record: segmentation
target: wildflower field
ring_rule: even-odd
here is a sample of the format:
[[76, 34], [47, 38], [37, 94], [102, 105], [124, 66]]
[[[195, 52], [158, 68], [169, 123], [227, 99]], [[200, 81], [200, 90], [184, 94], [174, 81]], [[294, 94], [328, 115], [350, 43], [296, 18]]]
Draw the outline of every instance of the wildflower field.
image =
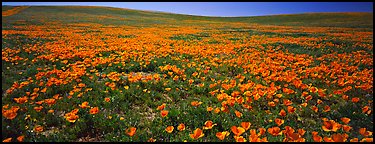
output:
[[240, 17], [234, 18], [193, 16], [105, 7], [44, 6], [18, 7], [2, 6], [2, 142], [54, 142], [61, 141], [76, 142], [80, 141], [123, 142], [133, 141], [166, 142], [186, 141], [191, 142], [237, 142], [241, 141], [254, 142], [340, 142], [373, 141], [373, 13], [325, 13], [255, 17]]

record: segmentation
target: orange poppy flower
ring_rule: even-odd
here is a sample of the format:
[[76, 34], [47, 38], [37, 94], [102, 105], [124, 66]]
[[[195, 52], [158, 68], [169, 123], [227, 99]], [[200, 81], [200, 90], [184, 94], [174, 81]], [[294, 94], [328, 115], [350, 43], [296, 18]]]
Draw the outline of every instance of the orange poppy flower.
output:
[[285, 126], [285, 130], [282, 130], [282, 134], [283, 133], [287, 136], [295, 132], [295, 131], [292, 127], [288, 126]]
[[355, 103], [359, 102], [360, 98], [356, 97], [354, 97], [353, 99], [352, 97], [352, 102]]
[[220, 108], [215, 108], [214, 112], [217, 113], [219, 113], [221, 111]]
[[168, 133], [172, 133], [174, 129], [174, 127], [173, 126], [169, 126], [165, 129]]
[[169, 111], [165, 110], [162, 110], [161, 112], [161, 116], [164, 117], [166, 117], [168, 115]]
[[5, 139], [1, 142], [11, 142], [12, 138], [6, 138], [8, 139]]
[[341, 120], [346, 124], [348, 124], [349, 123], [351, 119], [346, 117], [342, 117]]
[[240, 96], [240, 97], [235, 98], [236, 102], [240, 104], [242, 104], [244, 101], [243, 97]]
[[349, 142], [358, 142], [359, 141], [358, 138], [354, 138], [349, 140], [351, 141]]
[[268, 142], [267, 137], [265, 137], [261, 139], [260, 142]]
[[79, 116], [73, 113], [67, 113], [67, 115], [66, 113], [64, 117], [66, 118], [67, 122], [68, 121], [72, 123], [74, 123], [79, 117]]
[[304, 91], [302, 93], [303, 98], [304, 97], [308, 96], [308, 92]]
[[110, 102], [110, 98], [106, 97], [105, 100], [106, 102]]
[[78, 86], [78, 87], [82, 87], [80, 88], [87, 86], [83, 83], [79, 83]]
[[284, 95], [281, 94], [276, 94], [276, 97], [280, 98]]
[[40, 91], [40, 92], [45, 93], [47, 89], [48, 88], [45, 88]]
[[17, 106], [12, 106], [12, 108], [8, 110], [4, 110], [4, 106], [2, 112], [3, 116], [7, 118], [8, 119], [12, 120], [13, 119], [17, 116], [17, 112], [19, 109], [19, 107]]
[[130, 137], [134, 136], [136, 132], [136, 128], [135, 127], [131, 127], [126, 130], [126, 134], [130, 136]]
[[41, 89], [39, 88], [34, 88], [33, 91], [35, 92], [37, 92]]
[[347, 132], [348, 132], [353, 128], [350, 126], [346, 125], [342, 125], [343, 130]]
[[185, 125], [182, 123], [178, 125], [177, 129], [180, 131], [186, 130], [185, 129]]
[[235, 102], [236, 104], [235, 98], [229, 98], [231, 99], [227, 99], [226, 103], [230, 105], [230, 106], [234, 106]]
[[324, 105], [324, 110], [322, 111], [326, 112], [330, 111], [330, 108], [327, 104], [325, 107]]
[[275, 102], [271, 102], [273, 101], [269, 102], [268, 101], [268, 105], [271, 107], [275, 107], [276, 106]]
[[301, 106], [306, 107], [307, 105], [307, 103], [302, 103]]
[[43, 108], [43, 106], [37, 106], [39, 107], [34, 107], [34, 109], [35, 111], [40, 112]]
[[207, 107], [207, 111], [209, 112], [213, 110], [213, 108], [211, 107]]
[[286, 116], [286, 111], [283, 109], [282, 108], [279, 114], [281, 116]]
[[222, 131], [224, 132], [218, 132], [216, 133], [216, 137], [220, 139], [221, 140], [222, 140], [231, 133], [227, 131]]
[[311, 107], [311, 108], [314, 112], [318, 112], [318, 107], [314, 106]]
[[329, 121], [329, 119], [324, 117], [320, 119], [322, 119], [322, 121]]
[[364, 138], [359, 142], [373, 142], [373, 138]]
[[190, 85], [195, 81], [191, 79], [188, 81]]
[[38, 132], [43, 132], [44, 128], [42, 126], [38, 125], [34, 128], [34, 131], [40, 133]]
[[202, 102], [194, 101], [190, 103], [192, 104], [191, 105], [196, 107], [202, 104]]
[[264, 128], [258, 128], [259, 132], [259, 136], [264, 135], [266, 131], [266, 129]]
[[268, 130], [268, 134], [269, 133], [274, 136], [282, 135], [282, 133], [279, 127], [271, 127], [273, 128], [268, 128], [267, 132]]
[[90, 109], [90, 114], [94, 114], [93, 115], [98, 113], [99, 111], [98, 107], [95, 107]]
[[332, 131], [336, 132], [340, 127], [341, 129], [341, 125], [337, 123], [333, 120], [328, 120], [330, 121], [324, 121], [323, 124], [322, 129], [325, 131]]
[[312, 99], [312, 96], [311, 95], [307, 95], [309, 96], [305, 97], [306, 101], [308, 101]]
[[229, 110], [228, 106], [223, 106], [225, 107], [221, 107], [220, 109], [223, 113], [224, 112], [228, 113], [229, 111]]
[[284, 123], [284, 120], [277, 118], [274, 120], [277, 125], [280, 126]]
[[73, 109], [71, 112], [71, 113], [76, 114], [78, 114], [79, 110], [80, 109]]
[[362, 112], [365, 113], [368, 111], [369, 111], [369, 106], [365, 106], [362, 108]]
[[289, 106], [287, 107], [288, 113], [294, 113], [296, 109], [296, 108], [293, 107], [293, 106]]
[[164, 110], [164, 109], [166, 105], [164, 102], [163, 104], [157, 107], [157, 110]]
[[332, 140], [335, 142], [346, 142], [347, 140], [347, 135], [345, 134], [333, 134], [332, 136]]
[[241, 127], [233, 126], [232, 125], [231, 130], [236, 136], [238, 136], [244, 133], [245, 131], [245, 129]]
[[151, 138], [146, 141], [148, 142], [155, 142], [156, 140], [152, 138]]
[[346, 100], [346, 102], [349, 98], [349, 96], [347, 95], [342, 95], [342, 99]]
[[297, 133], [291, 133], [289, 134], [285, 137], [283, 141], [286, 142], [303, 142], [306, 141], [302, 138], [300, 137], [302, 136]]
[[39, 101], [34, 103], [40, 105], [44, 103], [44, 100]]
[[325, 137], [323, 138], [324, 142], [334, 142], [334, 140], [330, 137]]
[[209, 120], [210, 121], [206, 121], [204, 124], [203, 129], [212, 129], [213, 125], [214, 126], [218, 124], [213, 124], [213, 122]]
[[283, 99], [283, 104], [286, 106], [288, 106], [292, 104], [292, 101], [291, 101], [287, 99]]
[[240, 118], [241, 116], [242, 118], [242, 113], [236, 110], [235, 112], [236, 116]]
[[316, 131], [312, 131], [312, 135], [315, 136], [313, 135], [318, 135], [318, 132]]
[[245, 131], [249, 129], [251, 125], [251, 123], [249, 122], [241, 122], [241, 127], [245, 129]]
[[57, 100], [58, 99], [59, 99], [60, 94], [57, 94], [52, 97]]
[[298, 133], [302, 136], [304, 135], [306, 131], [302, 129], [298, 129]]
[[52, 98], [53, 99], [45, 99], [44, 101], [50, 106], [56, 103], [56, 100]]
[[234, 137], [237, 143], [238, 142], [246, 142], [247, 140], [242, 136], [234, 136]]
[[203, 131], [199, 128], [198, 128], [194, 130], [192, 134], [189, 134], [189, 136], [193, 139], [197, 139], [203, 137], [204, 135]]
[[249, 142], [260, 142], [261, 141], [260, 137], [256, 134], [256, 130], [255, 129], [251, 129], [250, 131]]
[[317, 105], [321, 104], [323, 101], [319, 99], [317, 101]]
[[221, 101], [228, 96], [226, 93], [222, 93], [224, 94], [219, 94], [216, 96], [219, 101]]
[[289, 94], [293, 94], [295, 91], [291, 89], [287, 88], [283, 88], [283, 92]]
[[18, 137], [17, 136], [17, 140], [20, 142], [23, 142], [24, 140], [24, 136], [22, 135]]
[[81, 108], [90, 108], [90, 106], [89, 106], [87, 101], [86, 101], [79, 105]]
[[319, 90], [315, 87], [310, 87], [310, 89], [309, 89], [311, 93], [315, 93]]
[[13, 99], [17, 102], [16, 103], [22, 104], [27, 102], [28, 97], [26, 96], [22, 97], [16, 98]]
[[240, 93], [239, 91], [233, 91], [231, 94], [232, 97], [236, 97], [241, 94]]
[[317, 135], [313, 135], [313, 138], [314, 142], [322, 142], [323, 140], [323, 138], [321, 136]]
[[360, 128], [359, 131], [360, 134], [365, 137], [373, 135], [372, 134], [372, 132], [370, 131], [366, 131], [366, 128]]

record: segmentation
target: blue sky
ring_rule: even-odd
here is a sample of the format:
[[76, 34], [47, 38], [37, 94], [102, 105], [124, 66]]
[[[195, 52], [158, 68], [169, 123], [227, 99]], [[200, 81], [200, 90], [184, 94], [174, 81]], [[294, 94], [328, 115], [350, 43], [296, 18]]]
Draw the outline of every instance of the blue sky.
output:
[[373, 12], [373, 2], [2, 2], [2, 5], [77, 5], [100, 6], [105, 6], [125, 8], [141, 10], [147, 10], [167, 12], [182, 14], [198, 15], [207, 16], [257, 16], [264, 15], [287, 14], [303, 13], [316, 12]]

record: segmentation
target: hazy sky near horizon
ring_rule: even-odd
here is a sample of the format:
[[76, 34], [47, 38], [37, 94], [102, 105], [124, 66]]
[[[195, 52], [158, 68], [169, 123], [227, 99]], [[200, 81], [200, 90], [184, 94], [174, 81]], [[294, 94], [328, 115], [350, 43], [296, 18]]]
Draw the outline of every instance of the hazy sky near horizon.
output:
[[100, 6], [104, 6], [144, 10], [167, 12], [181, 14], [197, 15], [206, 16], [231, 16], [229, 17], [238, 16], [257, 16], [266, 15], [289, 14], [303, 13], [320, 12], [373, 12], [373, 2], [2, 2], [2, 5], [53, 5], [60, 6], [58, 5]]

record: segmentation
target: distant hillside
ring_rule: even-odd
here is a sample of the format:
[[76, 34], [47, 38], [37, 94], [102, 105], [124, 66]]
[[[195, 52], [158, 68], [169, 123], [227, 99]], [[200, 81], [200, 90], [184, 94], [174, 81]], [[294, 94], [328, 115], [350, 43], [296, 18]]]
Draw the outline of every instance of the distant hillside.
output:
[[[311, 13], [301, 14], [279, 15], [264, 16], [242, 17], [215, 17], [199, 16], [176, 14], [160, 12], [146, 11], [119, 8], [90, 6], [32, 6], [12, 16], [3, 17], [3, 22], [5, 21], [10, 22], [20, 20], [25, 20], [34, 24], [37, 24], [44, 21], [59, 21], [68, 23], [81, 22], [98, 23], [103, 24], [120, 25], [118, 24], [135, 25], [164, 24], [184, 24], [183, 21], [188, 20], [210, 22], [240, 22], [261, 24], [274, 25], [303, 26], [318, 26], [351, 27], [368, 28], [372, 29], [373, 25], [373, 13]], [[2, 6], [3, 12], [12, 8], [11, 6]], [[8, 25], [3, 23], [3, 26]]]
[[308, 13], [304, 14], [281, 15], [264, 16], [248, 17], [239, 17], [234, 19], [239, 21], [257, 23], [261, 24], [280, 25], [287, 25], [296, 26], [300, 25], [307, 26], [323, 26], [346, 27], [357, 27], [368, 28], [373, 27], [373, 13]]

